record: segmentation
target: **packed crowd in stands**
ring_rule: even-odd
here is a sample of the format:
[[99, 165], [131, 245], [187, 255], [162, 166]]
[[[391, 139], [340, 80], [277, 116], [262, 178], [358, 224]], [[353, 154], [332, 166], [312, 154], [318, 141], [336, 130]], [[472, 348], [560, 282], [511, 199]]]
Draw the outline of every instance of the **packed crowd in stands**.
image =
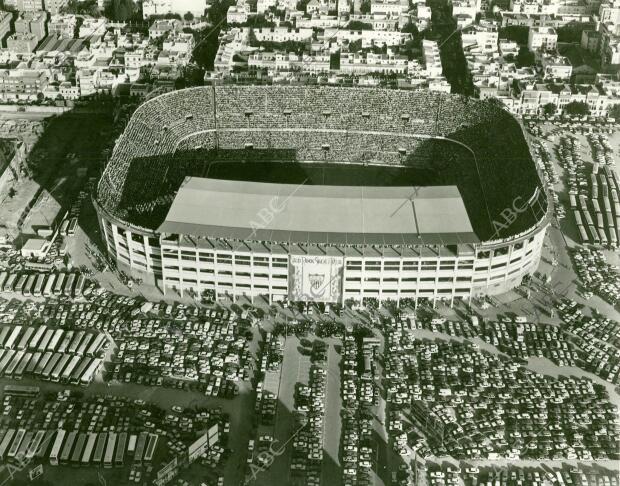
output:
[[[120, 217], [132, 221], [139, 216], [140, 225], [154, 229], [159, 219], [148, 222], [152, 212], [165, 207], [171, 197], [161, 198], [162, 193], [174, 194], [180, 183], [177, 153], [200, 148], [206, 151], [254, 149], [267, 150], [294, 149], [296, 161], [322, 161], [390, 165], [412, 165], [425, 158], [441, 166], [467, 152], [475, 154], [474, 166], [468, 161], [468, 170], [477, 176], [473, 187], [460, 187], [461, 192], [482, 193], [487, 206], [475, 229], [481, 238], [509, 236], [526, 230], [546, 215], [545, 197], [538, 199], [531, 209], [520, 214], [502, 234], [496, 235], [493, 224], [516, 197], [528, 197], [541, 185], [520, 126], [515, 119], [495, 103], [424, 91], [366, 89], [239, 86], [196, 88], [169, 93], [147, 101], [137, 109], [115, 149], [98, 189], [98, 199], [103, 207]], [[463, 145], [461, 149], [443, 144], [429, 143], [429, 137], [444, 137]]]

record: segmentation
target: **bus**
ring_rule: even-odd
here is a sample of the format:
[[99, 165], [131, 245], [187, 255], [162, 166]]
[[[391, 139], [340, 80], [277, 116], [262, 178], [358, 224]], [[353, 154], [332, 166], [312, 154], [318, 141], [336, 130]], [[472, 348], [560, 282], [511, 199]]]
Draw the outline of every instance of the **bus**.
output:
[[25, 370], [25, 374], [29, 376], [33, 376], [34, 375], [34, 371], [41, 357], [42, 353], [36, 352], [34, 352], [26, 369]]
[[87, 438], [88, 437], [86, 433], [79, 433], [74, 450], [70, 461], [72, 466], [79, 466], [80, 464]]
[[49, 455], [49, 459], [50, 465], [55, 466], [59, 466], [59, 459], [61, 451], [62, 446], [66, 435], [66, 431], [62, 429], [58, 429], [51, 451]]
[[69, 345], [67, 351], [68, 352], [72, 354], [75, 354], [80, 341], [81, 341], [84, 335], [85, 335], [85, 331], [78, 331], [73, 340]]
[[37, 348], [37, 351], [43, 352], [46, 351], [48, 343], [49, 343], [51, 339], [54, 334], [54, 330], [52, 329], [47, 329], [45, 333], [41, 339]]
[[60, 235], [65, 236], [67, 235], [67, 229], [69, 224], [69, 220], [66, 219], [62, 221], [59, 231]]
[[29, 460], [33, 459], [45, 436], [45, 430], [41, 429], [41, 430], [37, 431], [33, 439], [32, 440], [25, 457]]
[[59, 459], [60, 465], [66, 465], [69, 461], [71, 456], [71, 452], [76, 441], [78, 435], [78, 431], [72, 431], [68, 433], [68, 434], [61, 452]]
[[38, 396], [40, 392], [40, 388], [36, 386], [10, 385], [4, 385], [3, 392], [4, 396], [14, 396], [19, 397], [34, 398]]
[[1, 345], [4, 349], [4, 343], [8, 336], [11, 330], [12, 329], [8, 326], [2, 326], [1, 330], [0, 331], [0, 347]]
[[95, 358], [89, 365], [85, 372], [80, 378], [80, 382], [82, 386], [87, 386], [91, 383], [99, 369], [103, 361], [103, 359]]
[[20, 428], [15, 435], [15, 437], [8, 452], [7, 457], [9, 459], [15, 458], [17, 454], [19, 448], [26, 434], [26, 429]]
[[38, 377], [39, 376], [41, 375], [46, 366], [53, 354], [54, 353], [48, 352], [44, 352], [41, 356], [34, 371], [34, 375]]
[[60, 296], [62, 293], [62, 291], [66, 277], [66, 273], [59, 273], [56, 279], [56, 281], [54, 287], [53, 294], [56, 296]]
[[35, 332], [32, 338], [29, 343], [29, 348], [32, 349], [36, 349], [41, 352], [43, 352], [42, 350], [38, 350], [37, 347], [41, 340], [47, 329], [47, 326], [43, 325], [42, 325], [38, 327], [37, 327]]
[[86, 355], [91, 356], [95, 356], [99, 350], [106, 340], [106, 337], [104, 333], [99, 333], [101, 334], [97, 334], [95, 338], [92, 342], [88, 348], [86, 352]]
[[137, 440], [137, 435], [132, 433], [129, 437], [127, 451], [129, 454], [133, 454], [135, 451]]
[[59, 353], [54, 353], [49, 360], [42, 373], [42, 379], [47, 380], [49, 380], [53, 370], [60, 359], [61, 359], [62, 355]]
[[42, 459], [45, 457], [48, 450], [53, 443], [54, 435], [55, 437], [56, 431], [54, 430], [49, 430], [45, 432], [45, 436], [43, 440], [37, 449], [35, 455], [37, 459]]
[[127, 432], [121, 432], [118, 437], [118, 442], [116, 450], [115, 461], [115, 466], [124, 466], [124, 457], [126, 445], [127, 437]]
[[17, 451], [16, 456], [19, 462], [25, 457], [28, 451], [35, 434], [35, 432], [31, 431], [27, 431]]
[[17, 274], [9, 274], [2, 288], [3, 292], [12, 292], [14, 289], [16, 282], [17, 278]]
[[3, 437], [1, 442], [0, 443], [0, 460], [4, 461], [10, 444], [17, 430], [13, 429], [9, 429]]
[[14, 377], [13, 378], [17, 380], [21, 380], [23, 378], [24, 372], [30, 361], [32, 357], [32, 353], [26, 352], [25, 353], [22, 359], [19, 363], [15, 371]]
[[12, 377], [19, 363], [22, 359], [25, 353], [22, 351], [16, 351], [16, 352], [13, 358], [7, 367], [5, 371], [5, 376]]
[[148, 432], [142, 432], [139, 436], [135, 450], [134, 457], [134, 463], [141, 464], [145, 449], [148, 438]]
[[88, 357], [83, 357], [73, 372], [70, 379], [70, 384], [75, 385], [80, 384], [80, 378], [91, 363], [92, 359]]
[[60, 359], [52, 372], [49, 379], [53, 382], [59, 382], [61, 373], [68, 363], [72, 356], [68, 354], [62, 354]]
[[4, 284], [8, 278], [8, 275], [10, 275], [6, 272], [0, 272], [0, 289], [2, 289], [4, 285]]
[[105, 449], [107, 438], [107, 431], [99, 433], [97, 442], [95, 448], [95, 450], [92, 461], [98, 467], [101, 463]]
[[82, 465], [89, 465], [91, 457], [93, 453], [97, 437], [97, 433], [92, 432], [88, 434], [88, 438], [83, 452], [81, 461]]
[[22, 329], [22, 326], [18, 325], [12, 329], [12, 331], [9, 337], [4, 345], [4, 347], [12, 350], [18, 337]]
[[114, 452], [115, 447], [116, 443], [117, 435], [115, 432], [109, 432], [108, 440], [103, 463], [104, 468], [110, 468], [113, 466]]
[[57, 329], [52, 336], [48, 344], [46, 349], [49, 351], [56, 351], [56, 349], [64, 333], [64, 329]]
[[63, 383], [68, 383], [72, 375], [72, 373], [82, 358], [79, 356], [74, 356], [70, 358], [70, 359], [66, 367], [63, 371], [60, 377], [60, 381]]
[[67, 227], [67, 235], [70, 236], [74, 235], [75, 233], [76, 228], [77, 224], [77, 219], [78, 218], [74, 217], [69, 220], [69, 223]]
[[72, 339], [75, 333], [74, 331], [70, 330], [69, 330], [64, 333], [64, 336], [58, 347], [57, 351], [63, 353], [67, 352], [67, 350], [68, 346]]
[[43, 296], [47, 297], [53, 295], [54, 287], [55, 280], [56, 278], [55, 274], [49, 274], [47, 280], [43, 289]]
[[81, 356], [85, 354], [89, 344], [90, 344], [91, 340], [93, 339], [94, 335], [93, 333], [88, 333], [86, 334], [85, 334], [84, 338], [77, 348], [76, 353]]
[[81, 274], [79, 274], [76, 283], [74, 294], [75, 297], [81, 297], [83, 294], [83, 292], [86, 281], [85, 277]]
[[26, 296], [31, 296], [34, 289], [35, 283], [37, 278], [37, 274], [30, 274], [27, 279], [24, 287], [22, 290], [23, 295]]
[[11, 350], [6, 350], [1, 359], [0, 360], [0, 375], [3, 375], [5, 370], [7, 366], [12, 360], [16, 352], [17, 351]]
[[40, 272], [36, 278], [33, 291], [33, 296], [38, 297], [42, 295], [43, 288], [45, 281], [45, 274]]
[[26, 350], [28, 347], [28, 343], [31, 337], [34, 332], [34, 328], [32, 327], [27, 327], [18, 344], [17, 345], [17, 349], [20, 350]]
[[67, 281], [63, 289], [63, 295], [67, 297], [72, 297], [72, 293], [75, 281], [75, 274], [71, 272], [68, 277]]
[[146, 447], [143, 459], [144, 462], [149, 463], [151, 462], [158, 443], [158, 435], [156, 434], [150, 433], [148, 443]]
[[24, 288], [28, 279], [28, 277], [26, 274], [22, 274], [18, 279], [13, 290], [17, 293], [23, 293]]

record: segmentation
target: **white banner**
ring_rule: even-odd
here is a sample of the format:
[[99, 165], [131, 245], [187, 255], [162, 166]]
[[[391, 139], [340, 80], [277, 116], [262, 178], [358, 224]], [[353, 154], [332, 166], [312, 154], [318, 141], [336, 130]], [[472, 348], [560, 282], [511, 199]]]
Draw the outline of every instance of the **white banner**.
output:
[[328, 302], [332, 303], [340, 302], [342, 290], [342, 277], [344, 262], [344, 258], [335, 256], [323, 256], [291, 255], [289, 269], [289, 299], [293, 301]]

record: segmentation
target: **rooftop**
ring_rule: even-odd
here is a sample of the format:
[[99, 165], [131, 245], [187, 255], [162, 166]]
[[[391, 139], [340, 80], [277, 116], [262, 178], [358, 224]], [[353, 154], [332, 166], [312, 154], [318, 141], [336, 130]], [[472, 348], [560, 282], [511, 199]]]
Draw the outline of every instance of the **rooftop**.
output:
[[356, 244], [395, 244], [434, 243], [453, 244], [478, 241], [472, 227], [462, 198], [456, 186], [408, 187], [319, 186], [235, 181], [187, 177], [178, 192], [164, 222], [157, 231], [162, 233], [191, 235], [221, 238], [310, 243]]

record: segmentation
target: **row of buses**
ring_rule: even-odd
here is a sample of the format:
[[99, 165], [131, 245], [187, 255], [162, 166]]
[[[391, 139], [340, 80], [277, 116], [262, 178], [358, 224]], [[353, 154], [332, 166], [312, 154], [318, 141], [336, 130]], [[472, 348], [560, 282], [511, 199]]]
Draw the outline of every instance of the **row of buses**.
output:
[[39, 297], [43, 296], [47, 297], [51, 296], [82, 297], [87, 281], [83, 274], [75, 273], [14, 273], [7, 271], [2, 271], [0, 274], [0, 291], [19, 293], [27, 297]]
[[55, 430], [48, 430], [28, 431], [24, 428], [14, 429], [2, 428], [0, 432], [0, 459], [3, 463], [19, 460], [43, 460], [47, 458], [52, 466], [64, 465], [79, 466], [102, 466], [108, 468], [125, 465], [125, 458], [130, 457], [134, 464], [151, 464], [158, 442], [158, 434], [143, 432], [139, 434], [134, 434], [110, 432], [91, 433], [59, 429]]
[[19, 380], [27, 376], [49, 381], [77, 385], [88, 386], [100, 370], [103, 364], [103, 359], [68, 354], [47, 352], [43, 353], [36, 352], [32, 353], [21, 351], [2, 349], [0, 353], [0, 375], [14, 379]]
[[104, 360], [100, 358], [100, 352], [107, 341], [105, 334], [89, 332], [49, 328], [43, 325], [37, 327], [19, 325], [14, 327], [4, 325], [0, 330], [0, 375], [14, 379], [19, 380], [26, 376], [36, 377], [45, 380], [87, 386], [94, 378], [102, 366]]
[[0, 348], [5, 349], [22, 351], [29, 350], [41, 352], [50, 351], [56, 351], [64, 353], [93, 356], [97, 355], [107, 341], [105, 334], [101, 333], [60, 329], [55, 329], [45, 325], [37, 326], [26, 326], [18, 325], [13, 327], [4, 325], [0, 329]]

